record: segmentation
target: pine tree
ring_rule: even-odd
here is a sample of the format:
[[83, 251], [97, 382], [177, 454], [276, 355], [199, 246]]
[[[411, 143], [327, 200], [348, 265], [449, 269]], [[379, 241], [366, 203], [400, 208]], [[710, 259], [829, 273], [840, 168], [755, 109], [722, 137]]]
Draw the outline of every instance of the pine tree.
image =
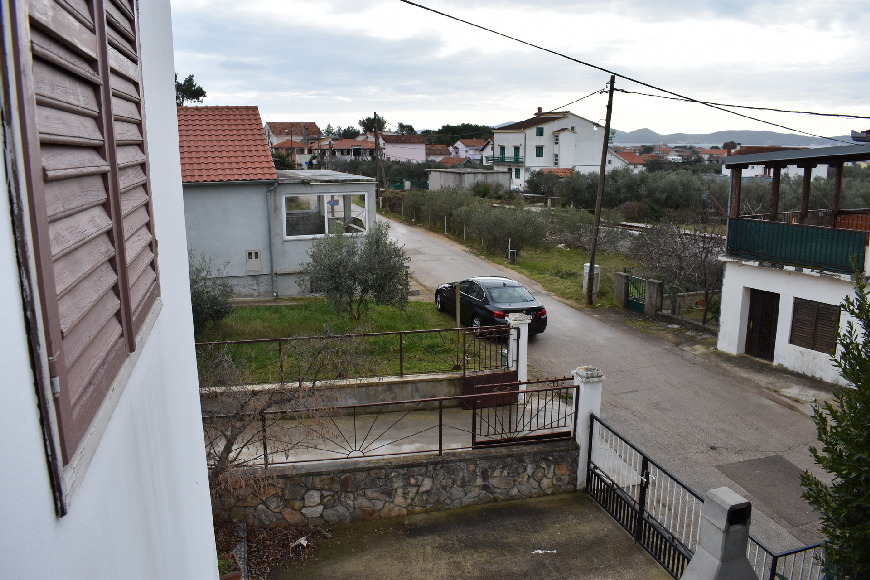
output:
[[836, 392], [834, 404], [827, 402], [814, 408], [814, 417], [821, 448], [809, 447], [816, 463], [833, 476], [833, 482], [829, 487], [808, 471], [802, 474], [801, 482], [805, 489], [804, 498], [821, 513], [822, 530], [827, 540], [824, 554], [824, 566], [830, 576], [844, 580], [851, 579], [870, 578], [870, 344], [867, 339], [870, 332], [870, 301], [867, 294], [867, 280], [860, 273], [856, 277], [854, 297], [847, 297], [841, 305], [843, 312], [852, 317], [838, 337], [838, 350], [832, 359], [840, 374], [851, 385]]

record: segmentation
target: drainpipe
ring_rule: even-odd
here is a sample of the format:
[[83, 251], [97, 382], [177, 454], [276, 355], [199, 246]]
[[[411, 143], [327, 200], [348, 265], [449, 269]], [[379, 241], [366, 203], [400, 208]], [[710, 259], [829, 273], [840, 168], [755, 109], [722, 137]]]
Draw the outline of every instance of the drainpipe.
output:
[[273, 257], [274, 246], [272, 234], [272, 216], [270, 204], [271, 198], [271, 194], [277, 189], [279, 182], [277, 181], [267, 188], [266, 193], [267, 226], [268, 230], [269, 248], [269, 266], [271, 282], [271, 286], [273, 298], [277, 298], [276, 283], [276, 278]]

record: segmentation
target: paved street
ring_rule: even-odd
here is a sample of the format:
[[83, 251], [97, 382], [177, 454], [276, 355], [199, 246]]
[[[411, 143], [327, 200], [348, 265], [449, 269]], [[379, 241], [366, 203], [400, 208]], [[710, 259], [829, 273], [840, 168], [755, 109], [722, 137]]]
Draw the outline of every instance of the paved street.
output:
[[815, 428], [806, 399], [830, 397], [829, 385], [787, 373], [745, 356], [735, 357], [712, 351], [695, 339], [676, 344], [624, 323], [625, 313], [609, 309], [582, 311], [561, 302], [533, 282], [502, 266], [482, 260], [459, 245], [418, 228], [391, 221], [391, 236], [404, 246], [411, 259], [411, 271], [425, 299], [438, 284], [477, 275], [506, 275], [521, 281], [546, 305], [550, 317], [547, 332], [530, 340], [529, 354], [533, 374], [542, 377], [568, 376], [579, 365], [597, 365], [605, 375], [602, 418], [702, 495], [709, 488], [728, 486], [754, 502], [752, 533], [776, 551], [797, 547], [818, 539], [816, 516], [800, 497], [799, 473], [806, 468], [818, 473], [806, 448], [815, 441]]

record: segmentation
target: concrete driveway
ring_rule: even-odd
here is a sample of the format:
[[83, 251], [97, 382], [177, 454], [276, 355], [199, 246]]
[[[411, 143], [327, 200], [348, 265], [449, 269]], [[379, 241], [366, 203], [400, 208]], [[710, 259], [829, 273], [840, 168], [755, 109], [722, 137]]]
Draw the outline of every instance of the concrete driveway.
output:
[[[784, 371], [746, 356], [735, 357], [714, 351], [711, 338], [666, 328], [663, 324], [650, 325], [641, 318], [616, 309], [579, 310], [544, 291], [540, 285], [502, 266], [481, 259], [459, 245], [422, 229], [391, 221], [391, 236], [404, 246], [411, 259], [412, 274], [426, 299], [438, 284], [477, 275], [500, 274], [522, 281], [546, 306], [550, 317], [547, 332], [530, 340], [529, 357], [537, 377], [567, 376], [579, 365], [594, 365], [605, 374], [602, 415], [616, 429], [701, 494], [720, 485], [730, 487], [754, 503], [752, 533], [773, 550], [793, 549], [818, 540], [817, 516], [800, 496], [799, 473], [807, 469], [824, 478], [806, 449], [817, 440], [808, 400], [830, 398], [830, 385]], [[664, 329], [667, 340], [659, 335]]]
[[270, 580], [299, 579], [349, 579], [406, 580], [476, 579], [525, 580], [532, 578], [618, 580], [665, 580], [671, 577], [624, 530], [585, 493], [573, 493], [526, 500], [505, 502], [335, 527], [333, 537], [318, 547], [312, 560], [292, 563], [272, 573]]

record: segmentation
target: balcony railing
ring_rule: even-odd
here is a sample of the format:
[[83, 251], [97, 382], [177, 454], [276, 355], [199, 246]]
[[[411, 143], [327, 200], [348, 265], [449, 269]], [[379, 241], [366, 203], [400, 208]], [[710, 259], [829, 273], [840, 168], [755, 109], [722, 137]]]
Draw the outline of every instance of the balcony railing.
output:
[[489, 163], [524, 163], [524, 156], [520, 155], [493, 155], [491, 156], [486, 156], [486, 161]]
[[[829, 228], [834, 228], [833, 210], [828, 209], [821, 209], [819, 210], [810, 210], [803, 219], [798, 211], [786, 212], [778, 212], [776, 221], [784, 223], [817, 226]], [[843, 209], [839, 210], [836, 221], [836, 229], [870, 231], [870, 208], [862, 209]], [[764, 214], [744, 215], [740, 217], [746, 219], [769, 220], [771, 213], [762, 213]]]
[[791, 223], [764, 221], [755, 216], [729, 219], [727, 250], [729, 255], [836, 272], [853, 272], [853, 259], [859, 271], [863, 271], [868, 240], [868, 231], [837, 229]]

